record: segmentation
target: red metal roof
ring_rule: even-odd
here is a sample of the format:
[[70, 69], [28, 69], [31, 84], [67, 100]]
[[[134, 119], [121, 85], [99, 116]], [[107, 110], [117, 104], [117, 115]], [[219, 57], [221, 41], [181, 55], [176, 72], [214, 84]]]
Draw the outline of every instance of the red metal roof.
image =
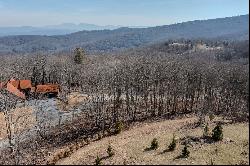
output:
[[24, 96], [26, 95], [21, 92], [14, 86], [10, 83], [7, 83], [7, 88], [6, 88], [8, 91], [21, 98], [23, 99], [27, 98]]
[[32, 87], [31, 81], [29, 80], [20, 80], [20, 88], [23, 89], [31, 89]]
[[57, 93], [59, 92], [59, 85], [53, 84], [49, 84], [45, 85], [37, 85], [36, 88], [36, 92], [39, 93], [44, 93], [51, 92], [54, 93], [52, 92]]

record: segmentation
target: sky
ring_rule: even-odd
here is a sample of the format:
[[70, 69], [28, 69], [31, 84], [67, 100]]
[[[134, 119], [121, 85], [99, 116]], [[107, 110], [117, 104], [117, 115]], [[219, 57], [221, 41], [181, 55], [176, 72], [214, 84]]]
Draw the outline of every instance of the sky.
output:
[[35, 26], [54, 25], [64, 23], [73, 23], [77, 24], [82, 23], [87, 23], [101, 25], [111, 25], [134, 26], [149, 26], [166, 25], [188, 21], [227, 17], [240, 15], [249, 14], [249, 0], [0, 0], [0, 26]]

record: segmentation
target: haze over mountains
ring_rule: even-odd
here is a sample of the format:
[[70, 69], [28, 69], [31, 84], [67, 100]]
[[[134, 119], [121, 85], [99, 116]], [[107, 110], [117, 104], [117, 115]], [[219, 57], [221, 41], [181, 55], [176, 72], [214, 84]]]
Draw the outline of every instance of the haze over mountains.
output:
[[[42, 36], [40, 35], [24, 35], [14, 36], [0, 37], [0, 54], [17, 54], [41, 52], [52, 53], [64, 51], [66, 52], [71, 50], [76, 47], [82, 47], [89, 52], [94, 52], [113, 51], [141, 46], [147, 44], [164, 41], [171, 39], [178, 39], [183, 38], [187, 39], [208, 38], [217, 38], [225, 40], [247, 40], [249, 36], [249, 15], [247, 15], [205, 20], [199, 20], [169, 25], [145, 28], [133, 28], [123, 27], [119, 28], [111, 26], [106, 28], [102, 27], [107, 30], [81, 31], [65, 35]], [[64, 26], [70, 29], [70, 27], [77, 27], [71, 24], [65, 24]], [[86, 25], [89, 29], [98, 28], [92, 25]], [[52, 26], [51, 29], [56, 28]]]
[[[0, 27], [0, 36], [4, 36], [21, 35], [63, 35], [76, 32], [79, 31], [85, 30], [89, 31], [94, 30], [103, 30], [107, 29], [108, 30], [113, 30], [121, 27], [123, 26], [117, 25], [103, 25], [105, 26], [92, 24], [82, 23], [78, 24], [70, 23], [62, 23], [64, 24], [54, 25], [50, 25], [39, 27], [28, 26], [12, 27]], [[146, 27], [140, 26], [128, 26], [131, 28], [144, 28]]]

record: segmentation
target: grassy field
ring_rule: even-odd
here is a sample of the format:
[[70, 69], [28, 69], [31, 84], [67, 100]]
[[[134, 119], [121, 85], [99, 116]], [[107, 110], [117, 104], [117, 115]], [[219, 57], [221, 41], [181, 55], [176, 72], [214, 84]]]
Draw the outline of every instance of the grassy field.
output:
[[[223, 124], [223, 141], [208, 143], [201, 138], [203, 134], [203, 128], [195, 125], [198, 119], [195, 117], [183, 118], [185, 119], [172, 120], [150, 123], [136, 124], [128, 130], [114, 136], [107, 137], [95, 142], [89, 144], [78, 150], [69, 157], [60, 160], [55, 164], [88, 164], [86, 165], [94, 164], [97, 154], [102, 160], [101, 162], [103, 165], [108, 164], [117, 164], [121, 165], [128, 164], [144, 164], [148, 165], [153, 164], [161, 164], [182, 165], [191, 164], [195, 165], [199, 164], [206, 165], [215, 164], [213, 165], [222, 164], [249, 164], [248, 160], [249, 156], [249, 128], [248, 123], [227, 124]], [[180, 158], [181, 152], [184, 146], [181, 140], [189, 138], [198, 138], [199, 141], [191, 141], [188, 148], [190, 152], [190, 157], [186, 158]], [[166, 151], [173, 137], [173, 132], [179, 140], [175, 151], [170, 152]], [[150, 147], [150, 145], [153, 138], [157, 138], [160, 147], [156, 150], [145, 150]], [[109, 157], [106, 151], [110, 143], [116, 155]], [[210, 123], [210, 130], [214, 129], [217, 117], [213, 122]]]
[[67, 98], [67, 103], [65, 103], [59, 100], [57, 100], [57, 106], [60, 110], [64, 111], [68, 111], [68, 110], [78, 106], [81, 104], [86, 102], [89, 98], [86, 94], [81, 94], [77, 92], [72, 92], [71, 94], [67, 95], [66, 100]]

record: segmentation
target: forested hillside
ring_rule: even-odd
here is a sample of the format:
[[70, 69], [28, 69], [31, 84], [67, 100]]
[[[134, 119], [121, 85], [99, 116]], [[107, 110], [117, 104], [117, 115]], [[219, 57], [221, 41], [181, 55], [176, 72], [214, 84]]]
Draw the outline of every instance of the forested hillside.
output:
[[249, 38], [249, 15], [238, 16], [200, 21], [192, 21], [170, 25], [146, 28], [126, 28], [126, 27], [113, 30], [82, 31], [66, 35], [48, 36], [35, 36], [31, 35], [0, 37], [0, 54], [13, 54], [36, 53], [41, 52], [45, 53], [66, 52], [70, 51], [74, 48], [80, 46], [84, 48], [89, 52], [102, 52], [113, 51], [140, 46], [147, 44], [174, 39], [186, 38], [191, 39], [205, 38], [209, 39], [213, 38], [225, 40], [243, 40]]
[[[60, 93], [57, 99], [38, 98], [22, 102], [4, 90], [0, 90], [1, 121], [3, 125], [0, 131], [0, 164], [47, 164], [57, 162], [60, 158], [64, 158], [73, 153], [72, 147], [83, 147], [92, 141], [121, 132], [120, 126], [128, 127], [135, 123], [150, 120], [154, 121], [158, 119], [167, 120], [174, 119], [181, 116], [194, 116], [197, 120], [193, 124], [199, 133], [199, 140], [203, 140], [201, 127], [206, 123], [206, 116], [211, 115], [218, 117], [222, 117], [233, 125], [237, 124], [248, 125], [249, 109], [249, 41], [237, 41], [193, 40], [170, 40], [157, 44], [104, 55], [84, 55], [82, 64], [75, 63], [74, 56], [67, 54], [45, 55], [2, 56], [0, 61], [1, 81], [13, 78], [19, 80], [26, 79], [31, 80], [35, 84], [50, 83], [60, 85]], [[236, 147], [243, 146], [247, 149], [248, 142], [241, 142], [229, 134], [235, 135], [232, 125], [225, 133], [225, 141], [231, 155], [235, 146], [228, 144], [227, 137], [238, 143]], [[245, 156], [240, 155], [237, 160], [237, 164], [248, 157], [249, 152], [244, 152]], [[60, 157], [50, 158], [57, 155], [56, 150], [67, 149], [61, 152]], [[133, 143], [132, 148], [141, 149], [147, 142], [136, 148]], [[25, 110], [18, 115], [15, 108]], [[191, 156], [195, 155], [195, 150], [190, 147]], [[237, 154], [244, 153], [241, 149], [237, 147]], [[21, 127], [11, 129], [11, 124]], [[169, 139], [176, 130], [172, 130]], [[151, 137], [145, 137], [145, 141], [151, 139]], [[202, 148], [206, 148], [208, 144], [203, 144]], [[210, 144], [214, 149], [216, 143]], [[13, 145], [7, 149], [5, 145]], [[163, 131], [170, 131], [164, 127]], [[216, 158], [216, 163], [221, 159]], [[160, 146], [164, 146], [162, 140]], [[172, 161], [172, 157], [167, 161]], [[228, 156], [227, 152], [224, 156]]]

